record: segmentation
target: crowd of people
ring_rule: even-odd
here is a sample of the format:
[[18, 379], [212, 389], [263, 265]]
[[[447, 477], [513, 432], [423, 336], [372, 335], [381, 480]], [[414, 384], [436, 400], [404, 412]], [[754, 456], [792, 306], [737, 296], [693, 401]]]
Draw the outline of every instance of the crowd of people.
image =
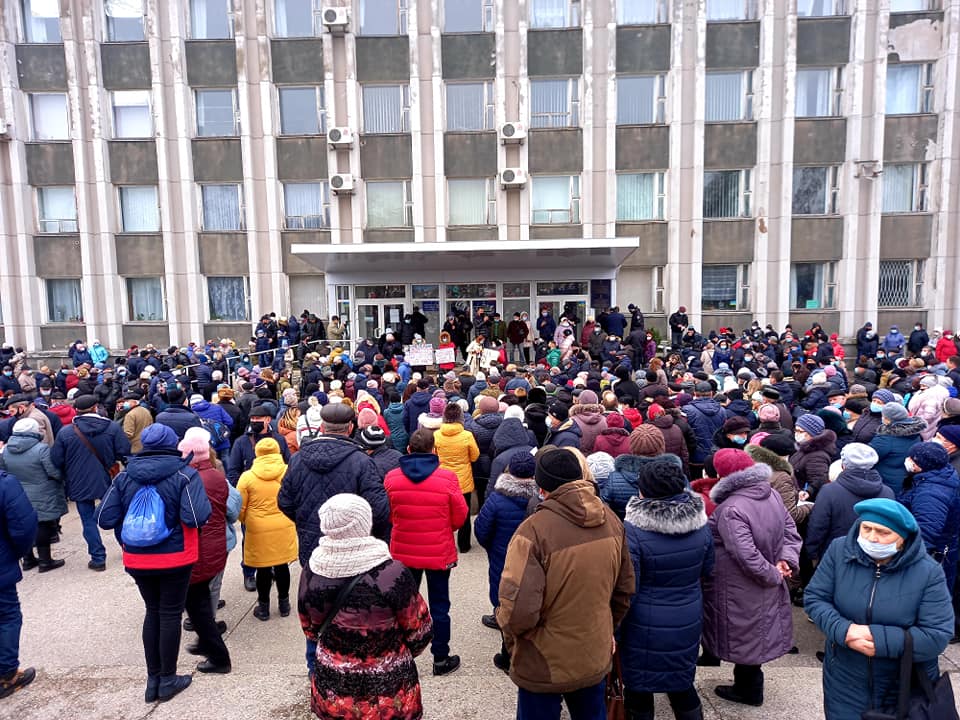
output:
[[[35, 673], [18, 665], [20, 614], [15, 585], [26, 571], [56, 571], [65, 561], [51, 557], [69, 501], [76, 502], [93, 572], [107, 568], [100, 528], [114, 531], [144, 602], [143, 644], [147, 667], [146, 702], [169, 700], [190, 685], [192, 675], [176, 673], [182, 627], [195, 632], [199, 672], [230, 673], [232, 661], [216, 616], [227, 555], [239, 544], [245, 589], [257, 593], [256, 619], [299, 613], [316, 716], [419, 718], [423, 710], [415, 657], [430, 648], [435, 676], [457, 671], [449, 580], [460, 555], [482, 545], [488, 562], [490, 612], [476, 620], [503, 637], [492, 662], [518, 686], [517, 718], [557, 718], [565, 701], [572, 718], [606, 718], [605, 687], [616, 657], [622, 673], [627, 718], [652, 720], [655, 693], [666, 693], [677, 720], [702, 718], [702, 703], [694, 684], [697, 667], [732, 663], [732, 682], [714, 688], [725, 701], [752, 706], [764, 704], [764, 664], [794, 652], [793, 604], [824, 632], [824, 704], [827, 720], [855, 720], [865, 712], [895, 710], [906, 631], [919, 672], [938, 678], [937, 657], [958, 633], [960, 524], [960, 348], [949, 330], [876, 333], [869, 322], [857, 333], [855, 358], [817, 323], [804, 332], [759, 327], [698, 333], [681, 307], [669, 317], [670, 340], [662, 344], [637, 307], [582, 320], [572, 315], [449, 317], [440, 340], [458, 350], [461, 362], [411, 367], [404, 349], [425, 337], [427, 320], [415, 307], [401, 328], [347, 347], [339, 320], [263, 317], [246, 349], [227, 339], [160, 352], [150, 345], [113, 357], [100, 343], [76, 341], [61, 368], [38, 367], [21, 350], [0, 348], [4, 418], [0, 423], [0, 698], [31, 682]], [[301, 564], [299, 588], [291, 588], [292, 561]], [[476, 350], [500, 349], [499, 362]]]

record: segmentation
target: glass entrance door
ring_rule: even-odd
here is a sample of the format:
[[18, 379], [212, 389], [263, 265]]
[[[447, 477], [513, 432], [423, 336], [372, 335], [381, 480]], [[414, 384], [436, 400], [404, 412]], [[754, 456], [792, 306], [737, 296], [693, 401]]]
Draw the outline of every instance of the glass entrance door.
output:
[[367, 301], [357, 302], [357, 316], [354, 327], [358, 330], [357, 339], [369, 338], [375, 342], [389, 327], [394, 333], [399, 341], [403, 317], [405, 312], [403, 303], [388, 301]]
[[565, 314], [576, 318], [574, 325], [576, 330], [574, 339], [579, 343], [579, 333], [588, 315], [588, 297], [539, 297], [537, 301], [537, 309], [538, 313], [545, 309], [550, 312], [555, 321], [559, 323], [560, 317]]

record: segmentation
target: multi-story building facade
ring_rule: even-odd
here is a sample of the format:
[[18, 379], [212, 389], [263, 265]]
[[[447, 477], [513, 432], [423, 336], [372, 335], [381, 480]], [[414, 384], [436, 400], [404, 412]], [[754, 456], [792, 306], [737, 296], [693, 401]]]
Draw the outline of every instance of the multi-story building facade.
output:
[[955, 326], [960, 320], [957, 285], [960, 137], [957, 115], [960, 0], [58, 0], [10, 0], [0, 5], [0, 301], [4, 338], [34, 350], [95, 336], [110, 347], [249, 335], [250, 322], [270, 310], [342, 315], [358, 337], [390, 325], [418, 303], [436, 331], [450, 308], [487, 306], [505, 315], [574, 303], [578, 312], [631, 301], [656, 318], [685, 304], [696, 327], [817, 321], [849, 338], [863, 322]]

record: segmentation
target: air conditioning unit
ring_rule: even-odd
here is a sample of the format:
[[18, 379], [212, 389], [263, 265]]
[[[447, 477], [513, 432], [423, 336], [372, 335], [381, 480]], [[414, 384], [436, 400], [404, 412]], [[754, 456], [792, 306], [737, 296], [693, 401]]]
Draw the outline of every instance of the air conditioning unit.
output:
[[345, 7], [339, 7], [329, 6], [322, 9], [322, 22], [325, 28], [330, 32], [336, 34], [342, 34], [346, 32], [349, 22], [349, 10]]
[[500, 178], [501, 186], [505, 188], [521, 188], [526, 184], [527, 178], [526, 171], [519, 168], [506, 168], [500, 172]]
[[354, 134], [352, 129], [348, 127], [331, 127], [327, 133], [327, 140], [330, 145], [339, 148], [350, 148], [353, 144], [354, 138]]
[[502, 143], [506, 144], [511, 143], [522, 143], [527, 135], [527, 129], [522, 123], [516, 122], [507, 122], [500, 126], [499, 135]]
[[335, 194], [352, 194], [354, 191], [354, 179], [352, 174], [340, 173], [331, 175], [329, 180], [330, 186]]

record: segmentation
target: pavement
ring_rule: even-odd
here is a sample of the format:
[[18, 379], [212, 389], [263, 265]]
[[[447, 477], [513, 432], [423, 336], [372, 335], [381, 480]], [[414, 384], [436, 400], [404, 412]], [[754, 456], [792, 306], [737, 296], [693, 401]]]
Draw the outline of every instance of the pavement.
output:
[[[238, 551], [231, 552], [221, 594], [227, 604], [218, 617], [228, 623], [226, 642], [232, 656], [233, 672], [228, 675], [194, 675], [193, 685], [168, 703], [147, 705], [143, 700], [145, 671], [140, 634], [143, 605], [132, 578], [123, 572], [119, 549], [111, 533], [102, 533], [108, 550], [107, 571], [100, 574], [89, 570], [79, 519], [74, 508], [63, 520], [62, 542], [54, 546], [54, 556], [67, 560], [65, 568], [43, 575], [31, 570], [19, 586], [24, 622], [21, 643], [21, 664], [37, 668], [37, 680], [0, 704], [0, 717], [22, 720], [117, 720], [202, 718], [208, 720], [232, 718], [306, 720], [314, 717], [310, 711], [303, 636], [295, 613], [284, 619], [277, 614], [275, 597], [270, 620], [263, 623], [252, 616], [256, 595], [243, 590]], [[418, 659], [426, 719], [501, 720], [514, 717], [516, 689], [508, 677], [493, 666], [491, 658], [499, 649], [499, 634], [480, 625], [480, 616], [489, 612], [485, 552], [475, 544], [451, 575], [453, 651], [462, 657], [462, 668], [448, 677], [433, 678], [429, 651]], [[713, 692], [715, 685], [732, 682], [732, 665], [698, 669], [697, 681], [707, 720], [800, 720], [822, 718], [821, 668], [813, 653], [822, 648], [822, 636], [799, 609], [795, 609], [795, 642], [801, 651], [765, 666], [765, 705], [759, 708], [743, 707], [718, 699]], [[957, 676], [960, 666], [960, 646], [950, 646], [942, 660], [942, 670], [952, 670], [958, 699]], [[182, 651], [178, 671], [190, 672], [198, 659]], [[657, 718], [672, 718], [665, 696], [658, 697]], [[299, 566], [292, 564], [293, 588], [298, 586]], [[184, 633], [183, 647], [193, 639], [193, 633]]]

